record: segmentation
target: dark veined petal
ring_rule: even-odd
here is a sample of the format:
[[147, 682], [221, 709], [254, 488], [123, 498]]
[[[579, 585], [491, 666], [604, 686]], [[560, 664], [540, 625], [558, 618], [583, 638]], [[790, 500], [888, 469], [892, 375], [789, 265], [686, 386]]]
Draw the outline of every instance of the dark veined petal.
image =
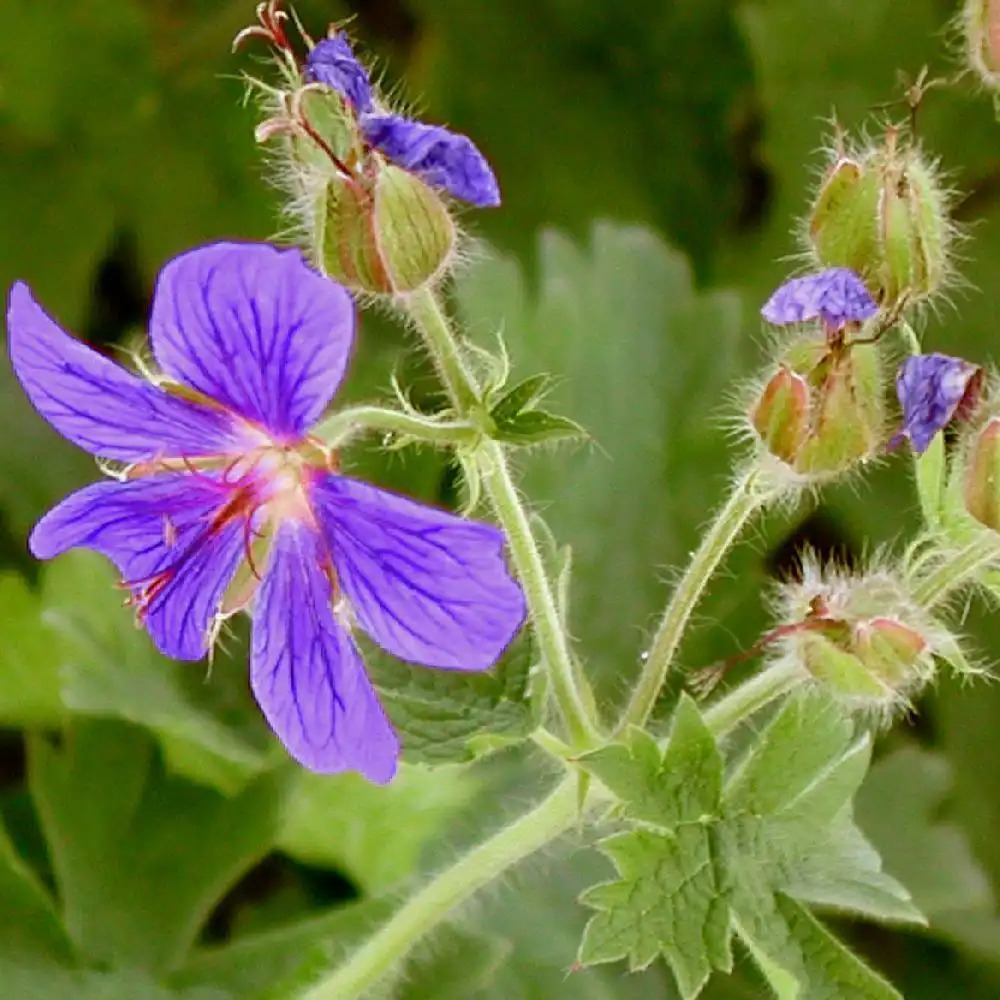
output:
[[265, 244], [217, 243], [187, 252], [168, 263], [161, 273], [155, 291], [150, 334], [153, 354], [167, 375], [203, 393], [275, 435], [290, 438], [300, 437], [320, 416], [343, 377], [351, 352], [355, 319], [353, 302], [346, 289], [308, 268], [297, 250], [280, 251]]
[[459, 199], [480, 207], [494, 207], [500, 205], [500, 191], [495, 175], [483, 155], [468, 137], [452, 132], [445, 128], [413, 121], [400, 116], [370, 114], [361, 119], [361, 128], [366, 141], [386, 155], [394, 163], [418, 175], [433, 187], [439, 188]]
[[385, 650], [403, 659], [435, 667], [480, 671], [494, 664], [524, 621], [525, 601], [520, 586], [511, 578], [504, 560], [504, 537], [500, 529], [426, 506], [346, 477], [329, 476], [315, 486], [314, 505], [335, 562], [338, 579], [362, 628]]
[[63, 331], [38, 305], [26, 284], [18, 281], [10, 292], [7, 315], [9, 350], [14, 371], [36, 410], [66, 438], [93, 454], [129, 463], [166, 456], [212, 454], [229, 450], [234, 432], [232, 421], [222, 414], [166, 393], [133, 374]]
[[136, 597], [163, 573], [162, 583], [150, 592], [142, 620], [162, 653], [178, 659], [199, 659], [208, 652], [209, 630], [244, 552], [244, 528], [237, 519], [213, 527], [213, 520], [230, 491], [212, 474], [166, 473], [127, 481], [103, 480], [73, 493], [45, 515], [35, 527], [28, 543], [35, 557], [48, 560], [74, 547], [92, 548], [112, 560]]
[[322, 538], [299, 522], [283, 522], [276, 533], [262, 583], [255, 602], [251, 662], [251, 685], [266, 719], [291, 756], [310, 769], [324, 774], [354, 769], [375, 783], [387, 783], [394, 774], [399, 750], [398, 741], [366, 675], [357, 649], [347, 631], [336, 620], [332, 606], [332, 585], [321, 564], [326, 550]]
[[878, 307], [861, 278], [848, 268], [829, 268], [816, 274], [789, 280], [780, 286], [760, 310], [764, 318], [774, 325], [785, 325], [819, 319], [835, 330], [842, 329], [847, 323], [864, 321], [875, 315]]
[[983, 375], [980, 367], [960, 358], [934, 353], [935, 354], [909, 356], [901, 365], [897, 379], [897, 393], [903, 412], [903, 426], [899, 436], [908, 436], [916, 453], [923, 453], [930, 444], [936, 433], [941, 430], [964, 408], [971, 408], [978, 397]]
[[356, 58], [350, 45], [343, 33], [338, 33], [317, 43], [307, 56], [304, 77], [309, 82], [316, 82], [326, 85], [347, 98], [359, 114], [369, 111], [372, 106], [372, 94], [368, 73]]

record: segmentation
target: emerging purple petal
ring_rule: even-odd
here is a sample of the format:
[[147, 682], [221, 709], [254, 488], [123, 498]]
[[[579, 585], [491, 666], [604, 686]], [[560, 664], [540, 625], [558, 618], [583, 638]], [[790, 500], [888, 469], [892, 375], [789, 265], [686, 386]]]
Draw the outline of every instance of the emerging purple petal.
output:
[[336, 621], [331, 603], [333, 598], [331, 583], [321, 566], [325, 551], [322, 539], [298, 522], [287, 522], [278, 529], [255, 606], [251, 660], [251, 685], [265, 717], [292, 757], [310, 769], [322, 773], [356, 770], [375, 783], [387, 783], [394, 774], [399, 750], [398, 741], [380, 705], [350, 635]]
[[428, 125], [390, 114], [372, 114], [362, 117], [361, 128], [366, 141], [386, 155], [394, 163], [420, 176], [430, 185], [444, 190], [456, 198], [480, 207], [494, 207], [500, 204], [500, 191], [495, 175], [484, 157], [469, 138], [440, 126]]
[[10, 293], [7, 315], [9, 350], [14, 371], [35, 408], [61, 435], [95, 455], [130, 463], [157, 457], [225, 452], [232, 447], [234, 435], [233, 423], [226, 416], [165, 392], [134, 375], [63, 331], [38, 305], [26, 284], [17, 282]]
[[467, 520], [345, 477], [330, 475], [317, 484], [313, 492], [316, 512], [334, 560], [339, 581], [362, 628], [385, 650], [403, 659], [435, 667], [480, 671], [494, 664], [525, 619], [524, 595], [505, 567], [503, 533], [493, 526]]
[[200, 659], [208, 650], [208, 636], [224, 594], [243, 555], [243, 525], [235, 519], [216, 524], [215, 519], [229, 492], [216, 474], [166, 473], [127, 481], [103, 480], [71, 494], [42, 518], [31, 534], [29, 546], [36, 558], [49, 559], [77, 546], [94, 549], [113, 561], [131, 591], [150, 635], [163, 654], [179, 659]]
[[304, 76], [307, 82], [318, 82], [331, 88], [349, 100], [359, 115], [372, 109], [372, 93], [368, 74], [355, 56], [349, 42], [341, 32], [332, 37], [322, 40], [312, 49], [307, 58]]
[[820, 319], [833, 330], [839, 330], [849, 323], [860, 323], [875, 315], [878, 307], [862, 280], [848, 268], [831, 268], [816, 274], [789, 280], [776, 290], [761, 310], [763, 317], [774, 325], [786, 325]]
[[281, 251], [264, 244], [217, 243], [191, 251], [172, 260], [161, 272], [155, 292], [150, 331], [153, 355], [168, 375], [213, 399], [276, 436], [291, 439], [301, 436], [320, 416], [344, 376], [353, 341], [354, 305], [345, 288], [309, 269], [297, 251]]
[[903, 412], [903, 428], [890, 445], [894, 445], [900, 436], [908, 436], [915, 451], [921, 454], [927, 449], [936, 433], [941, 430], [962, 410], [971, 408], [978, 398], [983, 378], [982, 368], [963, 359], [935, 353], [908, 357], [901, 366], [897, 379], [897, 393]]

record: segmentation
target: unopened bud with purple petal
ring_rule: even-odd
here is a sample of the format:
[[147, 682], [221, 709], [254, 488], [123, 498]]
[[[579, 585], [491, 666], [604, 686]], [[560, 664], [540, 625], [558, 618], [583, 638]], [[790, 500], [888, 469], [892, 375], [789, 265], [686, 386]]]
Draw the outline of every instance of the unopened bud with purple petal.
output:
[[928, 448], [935, 435], [942, 430], [954, 419], [969, 415], [978, 401], [982, 390], [983, 369], [963, 359], [937, 353], [908, 357], [901, 365], [897, 379], [897, 392], [903, 413], [903, 427], [890, 443], [893, 447], [904, 437], [908, 437], [914, 450], [920, 455]]
[[877, 344], [838, 345], [831, 348], [824, 334], [815, 330], [796, 339], [787, 347], [775, 373], [766, 381], [750, 410], [750, 424], [762, 447], [781, 463], [775, 470], [787, 474], [790, 485], [826, 480], [879, 453], [884, 439], [883, 376]]
[[916, 144], [902, 139], [897, 131], [889, 128], [881, 144], [848, 153], [839, 151], [823, 179], [808, 218], [807, 234], [809, 249], [820, 266], [849, 268], [862, 278], [879, 304], [887, 308], [924, 299], [940, 291], [951, 273], [950, 250], [954, 229], [949, 216], [948, 191], [942, 184], [933, 163], [925, 157]]
[[357, 58], [343, 33], [338, 32], [316, 44], [308, 54], [303, 75], [307, 82], [322, 84], [332, 89], [345, 98], [359, 115], [371, 111], [373, 106], [372, 90], [368, 74]]
[[365, 140], [395, 164], [418, 175], [431, 186], [444, 191], [458, 199], [480, 207], [497, 207], [500, 203], [500, 192], [496, 178], [485, 158], [468, 137], [452, 132], [441, 126], [428, 125], [391, 114], [371, 114], [362, 118], [361, 129]]
[[839, 331], [850, 324], [860, 324], [876, 314], [878, 307], [870, 292], [857, 274], [845, 267], [835, 267], [810, 275], [788, 280], [775, 291], [761, 310], [763, 317], [773, 325], [790, 325], [819, 319], [830, 331]]

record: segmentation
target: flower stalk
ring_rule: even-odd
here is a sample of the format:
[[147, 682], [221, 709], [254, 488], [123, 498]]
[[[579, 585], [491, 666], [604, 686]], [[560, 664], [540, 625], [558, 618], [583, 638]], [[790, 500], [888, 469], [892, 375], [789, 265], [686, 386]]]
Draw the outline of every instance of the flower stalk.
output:
[[912, 597], [919, 606], [931, 609], [938, 605], [956, 590], [971, 580], [977, 574], [1000, 558], [1000, 546], [981, 534], [951, 557], [941, 562], [915, 585]]
[[479, 890], [512, 866], [560, 836], [577, 822], [580, 811], [577, 777], [573, 776], [565, 779], [540, 803], [511, 824], [473, 848], [449, 868], [441, 872], [414, 895], [363, 945], [327, 977], [300, 995], [299, 1000], [351, 1000], [358, 997], [388, 974], [422, 937], [441, 924], [455, 908], [468, 900]]
[[[590, 749], [599, 739], [599, 726], [586, 699], [561, 621], [557, 602], [525, 510], [510, 472], [503, 447], [495, 441], [484, 439], [476, 450], [477, 464], [496, 516], [507, 535], [514, 566], [524, 589], [538, 643], [551, 681], [553, 694], [566, 724], [571, 742], [577, 750]], [[447, 317], [434, 291], [424, 288], [406, 297], [402, 303], [437, 368], [452, 405], [460, 418], [473, 423], [484, 414], [477, 379], [466, 363]]]
[[669, 602], [657, 629], [641, 674], [618, 726], [619, 733], [632, 725], [642, 727], [649, 717], [674, 661], [692, 614], [712, 576], [746, 524], [773, 497], [773, 492], [761, 488], [762, 470], [755, 464], [737, 480], [730, 496], [703, 537]]
[[340, 447], [360, 433], [375, 430], [431, 444], [446, 445], [470, 445], [475, 443], [480, 433], [477, 427], [464, 420], [448, 421], [373, 405], [345, 408], [324, 419], [313, 431], [313, 436], [332, 448]]

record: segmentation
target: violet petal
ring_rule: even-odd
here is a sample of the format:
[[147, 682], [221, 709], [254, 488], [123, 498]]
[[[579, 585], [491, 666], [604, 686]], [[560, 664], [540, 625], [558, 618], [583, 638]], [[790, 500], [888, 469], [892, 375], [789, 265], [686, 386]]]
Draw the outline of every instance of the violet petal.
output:
[[291, 756], [310, 769], [324, 774], [354, 769], [375, 783], [387, 783], [394, 774], [399, 750], [398, 742], [365, 671], [354, 642], [334, 616], [332, 586], [320, 563], [326, 550], [321, 538], [298, 522], [286, 522], [277, 529], [264, 578], [255, 602], [251, 661], [251, 686], [266, 719]]
[[318, 82], [331, 88], [349, 100], [359, 114], [369, 111], [372, 106], [371, 86], [368, 74], [357, 58], [343, 33], [338, 33], [333, 36], [322, 40], [316, 44], [307, 57], [304, 75], [307, 82]]
[[243, 555], [243, 523], [233, 520], [215, 526], [212, 519], [231, 492], [215, 474], [166, 473], [127, 481], [102, 480], [70, 494], [39, 521], [28, 540], [31, 551], [38, 559], [50, 559], [74, 547], [90, 548], [111, 559], [136, 594], [158, 574], [170, 570], [170, 576], [150, 600], [143, 621], [159, 650], [170, 657], [189, 660], [199, 659], [207, 653], [209, 630], [228, 586]]
[[767, 321], [776, 325], [785, 325], [810, 321], [818, 318], [834, 330], [840, 330], [848, 323], [865, 321], [877, 312], [877, 304], [860, 278], [852, 270], [840, 267], [828, 269], [815, 274], [789, 280], [783, 284], [774, 292], [760, 312]]
[[25, 283], [17, 282], [10, 292], [7, 316], [9, 348], [13, 369], [34, 407], [59, 433], [88, 452], [106, 458], [131, 463], [166, 456], [208, 454], [230, 451], [235, 433], [231, 419], [221, 414], [158, 389], [66, 333], [41, 309]]
[[897, 379], [897, 393], [903, 412], [903, 427], [901, 433], [909, 437], [913, 448], [918, 453], [923, 453], [930, 444], [936, 433], [941, 430], [952, 420], [981, 369], [964, 359], [934, 353], [907, 357], [901, 365]]
[[430, 185], [445, 190], [454, 197], [480, 207], [494, 207], [500, 204], [500, 192], [496, 178], [484, 156], [467, 136], [452, 132], [441, 126], [428, 125], [391, 114], [373, 114], [362, 117], [361, 128], [366, 141], [386, 155], [392, 162], [418, 175]]
[[494, 664], [521, 626], [525, 616], [525, 600], [521, 588], [511, 577], [504, 559], [504, 534], [492, 525], [472, 521], [342, 476], [328, 476], [314, 487], [315, 511], [333, 556], [339, 582], [350, 601], [361, 627], [385, 650], [405, 660], [436, 667], [463, 670], [484, 670]]
[[296, 250], [280, 251], [265, 244], [218, 243], [192, 250], [173, 259], [161, 272], [155, 293], [150, 330], [153, 355], [166, 373], [279, 437], [298, 438], [318, 419], [343, 378], [352, 346], [355, 316], [352, 298], [342, 286], [310, 269]]

